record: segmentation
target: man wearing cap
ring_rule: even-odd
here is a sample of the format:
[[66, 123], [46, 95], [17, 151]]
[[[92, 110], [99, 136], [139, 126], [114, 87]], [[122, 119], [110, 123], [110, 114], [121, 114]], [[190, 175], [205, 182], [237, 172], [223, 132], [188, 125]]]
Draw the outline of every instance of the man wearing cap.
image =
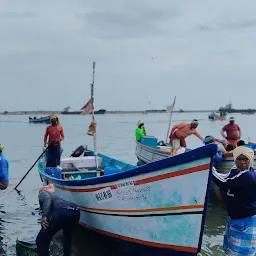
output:
[[9, 163], [8, 161], [3, 154], [4, 146], [0, 144], [0, 190], [4, 190], [8, 187], [9, 183]]
[[140, 141], [141, 137], [141, 136], [145, 136], [146, 135], [146, 131], [144, 125], [144, 124], [140, 119], [138, 122], [138, 126], [135, 131], [136, 141]]
[[235, 119], [234, 117], [230, 117], [229, 122], [230, 123], [226, 125], [222, 128], [221, 133], [221, 135], [227, 140], [227, 144], [233, 144], [235, 148], [237, 145], [238, 139], [239, 141], [242, 135], [241, 130], [241, 129], [239, 125], [235, 123]]
[[171, 145], [174, 139], [179, 139], [180, 141], [180, 146], [183, 147], [187, 147], [186, 143], [185, 138], [193, 134], [194, 135], [200, 139], [202, 142], [204, 139], [199, 133], [196, 128], [197, 128], [198, 124], [198, 120], [194, 119], [191, 123], [187, 123], [185, 122], [175, 125], [172, 129], [169, 137], [170, 139], [170, 143]]

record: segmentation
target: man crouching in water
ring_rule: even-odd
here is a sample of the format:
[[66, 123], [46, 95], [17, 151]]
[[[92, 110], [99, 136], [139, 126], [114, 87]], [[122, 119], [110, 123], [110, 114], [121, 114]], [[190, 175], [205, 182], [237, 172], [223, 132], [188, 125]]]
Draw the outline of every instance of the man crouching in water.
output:
[[61, 229], [63, 229], [64, 243], [64, 256], [70, 256], [71, 250], [71, 235], [73, 227], [77, 224], [80, 218], [80, 211], [77, 205], [73, 203], [64, 200], [58, 197], [54, 193], [54, 184], [49, 184], [49, 185], [42, 187], [39, 192], [39, 202], [42, 213], [41, 227], [42, 227], [36, 239], [37, 248], [37, 252], [39, 256], [49, 256], [49, 249], [50, 243], [54, 235]]

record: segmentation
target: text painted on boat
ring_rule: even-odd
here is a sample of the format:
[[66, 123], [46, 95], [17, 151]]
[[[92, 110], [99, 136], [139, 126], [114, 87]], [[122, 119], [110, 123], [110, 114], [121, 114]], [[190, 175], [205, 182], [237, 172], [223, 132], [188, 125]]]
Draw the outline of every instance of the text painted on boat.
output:
[[135, 201], [146, 200], [150, 191], [150, 187], [148, 186], [145, 187], [137, 188], [136, 187], [130, 188], [129, 187], [127, 188], [118, 189], [116, 192], [116, 194], [117, 200], [122, 201]]
[[129, 181], [125, 182], [119, 183], [117, 185], [118, 188], [123, 187], [130, 186], [134, 186], [134, 181]]
[[110, 188], [106, 188], [99, 190], [96, 192], [94, 192], [94, 194], [95, 198], [98, 203], [111, 201], [113, 200], [113, 196], [112, 192]]

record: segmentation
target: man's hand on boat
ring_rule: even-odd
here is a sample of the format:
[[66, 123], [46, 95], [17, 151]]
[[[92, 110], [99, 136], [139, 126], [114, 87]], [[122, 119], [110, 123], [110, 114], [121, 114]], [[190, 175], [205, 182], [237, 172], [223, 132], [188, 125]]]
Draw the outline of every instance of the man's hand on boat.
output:
[[44, 217], [42, 218], [40, 223], [42, 228], [46, 229], [48, 227], [49, 223], [47, 221], [46, 217]]

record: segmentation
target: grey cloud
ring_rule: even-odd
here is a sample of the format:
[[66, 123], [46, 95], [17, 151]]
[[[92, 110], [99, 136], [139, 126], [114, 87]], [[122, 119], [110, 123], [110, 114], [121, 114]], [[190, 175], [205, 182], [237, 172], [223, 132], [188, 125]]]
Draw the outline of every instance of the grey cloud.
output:
[[214, 31], [229, 30], [236, 30], [251, 29], [256, 27], [256, 19], [249, 19], [251, 20], [247, 20], [237, 21], [239, 20], [229, 21], [217, 22], [214, 24], [213, 25], [205, 24], [198, 25], [197, 28], [198, 29], [203, 32], [210, 32], [216, 30]]
[[220, 27], [224, 29], [231, 29], [233, 30], [240, 29], [255, 28], [256, 26], [256, 19], [252, 19], [250, 20], [237, 21], [229, 22], [224, 22], [220, 24]]
[[[159, 25], [163, 22], [175, 17], [178, 14], [175, 12], [156, 9], [137, 9], [131, 8], [123, 12], [112, 12], [105, 11], [97, 12], [97, 11], [86, 13], [78, 13], [77, 17], [83, 20], [84, 24], [92, 28], [90, 33], [97, 37], [104, 38], [109, 38], [113, 39], [120, 38], [138, 38], [150, 36], [155, 35], [163, 35], [167, 29]], [[88, 33], [88, 29], [86, 32]]]

